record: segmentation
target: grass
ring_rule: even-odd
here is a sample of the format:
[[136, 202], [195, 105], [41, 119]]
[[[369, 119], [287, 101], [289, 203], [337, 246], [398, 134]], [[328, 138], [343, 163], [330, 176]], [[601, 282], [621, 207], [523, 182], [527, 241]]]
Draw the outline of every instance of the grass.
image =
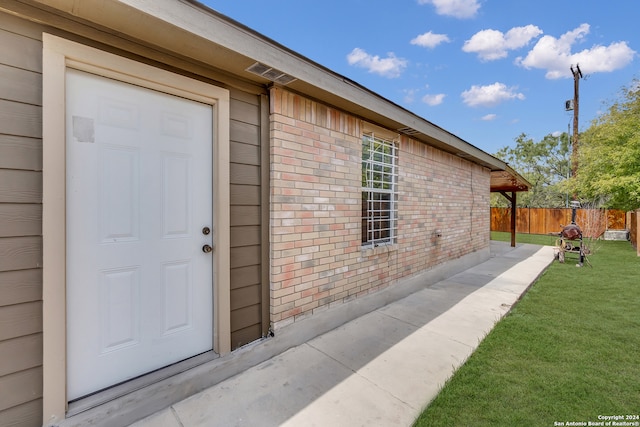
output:
[[574, 262], [553, 263], [509, 314], [498, 323], [463, 366], [459, 369], [417, 420], [414, 426], [551, 426], [569, 421], [598, 421], [598, 415], [631, 415], [640, 413], [640, 259], [628, 242], [602, 242], [599, 251], [589, 257], [593, 268], [577, 268]]
[[[528, 243], [542, 245], [548, 245], [552, 246], [555, 245], [556, 239], [559, 237], [548, 235], [530, 234], [526, 234], [516, 233], [516, 243]], [[494, 240], [510, 242], [511, 236], [510, 232], [503, 232], [491, 231], [491, 240]]]

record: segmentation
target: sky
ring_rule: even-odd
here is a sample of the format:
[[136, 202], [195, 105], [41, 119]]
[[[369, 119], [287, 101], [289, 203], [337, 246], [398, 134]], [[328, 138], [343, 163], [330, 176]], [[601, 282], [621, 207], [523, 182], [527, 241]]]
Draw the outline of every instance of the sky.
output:
[[523, 133], [537, 141], [549, 134], [556, 135], [573, 129], [573, 111], [565, 111], [565, 101], [573, 99], [574, 83], [571, 67], [578, 64], [583, 75], [579, 83], [579, 127], [582, 132], [619, 97], [621, 89], [640, 77], [640, 23], [640, 1], [636, 0], [326, 0], [273, 0], [269, 2], [253, 0], [201, 0], [204, 4], [268, 37], [303, 56], [351, 80], [491, 154], [506, 146], [515, 146], [515, 139]]

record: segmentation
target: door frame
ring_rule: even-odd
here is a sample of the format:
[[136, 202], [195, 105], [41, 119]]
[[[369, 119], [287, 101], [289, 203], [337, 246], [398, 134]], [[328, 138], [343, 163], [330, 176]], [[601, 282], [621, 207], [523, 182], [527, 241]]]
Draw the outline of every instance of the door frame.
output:
[[213, 337], [214, 353], [223, 354], [230, 352], [230, 254], [229, 115], [229, 91], [222, 88], [52, 35], [44, 33], [43, 38], [43, 424], [47, 425], [65, 418], [67, 408], [66, 381], [66, 191], [65, 77], [67, 68], [72, 68], [211, 105], [213, 112], [213, 223], [214, 256], [213, 261], [213, 311]]

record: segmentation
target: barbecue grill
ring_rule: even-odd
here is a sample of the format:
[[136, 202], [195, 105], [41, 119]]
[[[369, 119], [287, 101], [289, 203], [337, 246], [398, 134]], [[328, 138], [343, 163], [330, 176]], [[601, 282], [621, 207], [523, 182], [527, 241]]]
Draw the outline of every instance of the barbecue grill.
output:
[[567, 254], [571, 254], [576, 255], [579, 261], [578, 266], [582, 267], [586, 259], [587, 249], [583, 241], [583, 234], [581, 229], [576, 223], [576, 211], [580, 206], [580, 202], [576, 201], [571, 201], [572, 217], [571, 224], [564, 226], [558, 235], [560, 236], [556, 241], [556, 246], [554, 256], [560, 263], [564, 263]]

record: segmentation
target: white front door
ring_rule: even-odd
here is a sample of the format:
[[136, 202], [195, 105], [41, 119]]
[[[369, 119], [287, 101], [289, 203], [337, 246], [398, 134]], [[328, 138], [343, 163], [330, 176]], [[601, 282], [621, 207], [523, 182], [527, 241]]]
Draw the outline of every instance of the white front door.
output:
[[213, 349], [212, 253], [203, 251], [204, 245], [212, 245], [213, 226], [212, 201], [212, 166], [213, 114], [211, 106], [153, 90], [69, 69], [66, 78], [66, 118], [67, 324], [67, 399], [72, 400]]

